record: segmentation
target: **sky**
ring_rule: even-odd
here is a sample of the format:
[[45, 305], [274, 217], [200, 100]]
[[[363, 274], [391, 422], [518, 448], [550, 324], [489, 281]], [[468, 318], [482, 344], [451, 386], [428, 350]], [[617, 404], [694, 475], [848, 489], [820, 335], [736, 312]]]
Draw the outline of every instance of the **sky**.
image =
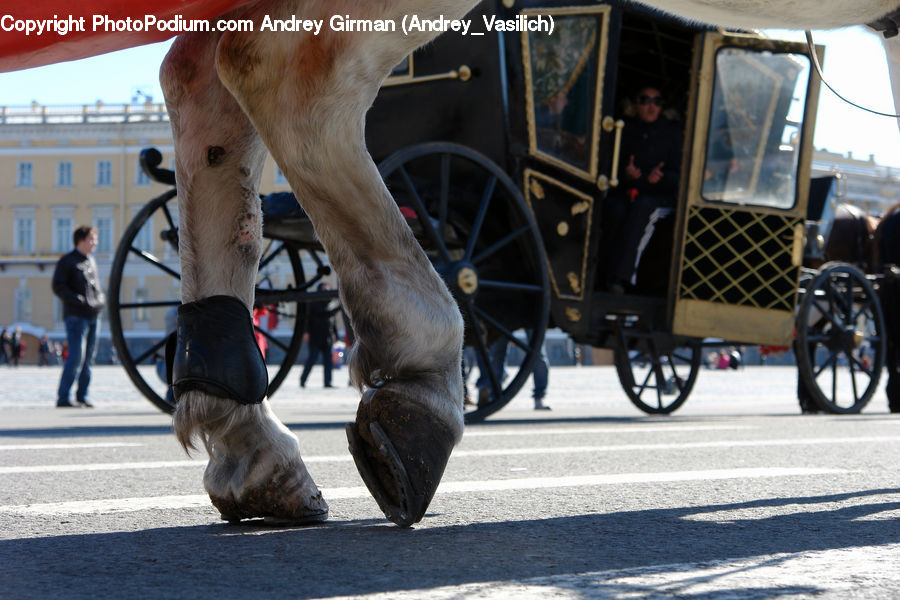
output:
[[[122, 51], [88, 59], [10, 73], [0, 73], [0, 106], [23, 106], [35, 101], [47, 105], [70, 104], [76, 105], [93, 103], [98, 100], [111, 104], [131, 102], [138, 91], [152, 97], [155, 102], [162, 102], [162, 94], [158, 81], [158, 69], [171, 41]], [[884, 112], [894, 112], [884, 51], [879, 37], [862, 26], [835, 30], [814, 32], [815, 43], [826, 45], [825, 77], [841, 94], [856, 102]], [[851, 151], [855, 158], [866, 159], [873, 153], [877, 164], [900, 167], [900, 130], [895, 119], [871, 115], [846, 104], [822, 87], [814, 144], [819, 148], [843, 154]], [[771, 37], [784, 39], [803, 40], [803, 33], [798, 31], [769, 30]]]

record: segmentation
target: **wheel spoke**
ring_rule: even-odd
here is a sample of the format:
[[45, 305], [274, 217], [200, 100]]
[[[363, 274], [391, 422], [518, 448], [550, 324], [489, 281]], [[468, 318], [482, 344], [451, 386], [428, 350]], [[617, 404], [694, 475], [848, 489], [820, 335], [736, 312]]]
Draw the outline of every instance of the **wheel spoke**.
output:
[[159, 269], [165, 272], [174, 278], [180, 280], [181, 278], [180, 274], [161, 262], [153, 255], [143, 250], [141, 250], [132, 246], [130, 249], [132, 253], [136, 254], [140, 258]]
[[502, 391], [501, 384], [497, 379], [497, 375], [493, 366], [488, 345], [487, 345], [484, 332], [474, 313], [474, 306], [470, 303], [466, 303], [463, 308], [467, 314], [474, 336], [476, 343], [476, 351], [481, 358], [480, 369], [485, 369], [491, 387], [495, 395], [494, 400], [498, 400]]
[[430, 217], [422, 200], [412, 181], [410, 176], [405, 167], [401, 166], [399, 171], [403, 178], [412, 199], [415, 204], [415, 209], [420, 223], [429, 237], [435, 245], [438, 252], [443, 261], [450, 262], [451, 258], [442, 238], [435, 229]]
[[181, 302], [178, 300], [167, 300], [165, 301], [135, 302], [136, 303], [119, 303], [119, 309], [130, 309], [153, 308], [180, 306]]
[[474, 250], [475, 245], [480, 234], [497, 182], [497, 177], [492, 175], [488, 181], [483, 192], [476, 217], [466, 247], [464, 259], [471, 260]]
[[683, 386], [675, 365], [673, 352], [666, 355], [669, 357], [669, 364], [675, 384], [678, 387], [679, 391], [683, 391]]
[[[814, 371], [813, 376], [814, 379], [818, 379], [819, 375], [828, 367], [831, 362], [836, 362], [836, 359], [838, 351], [833, 351], [823, 363], [821, 367], [816, 371]], [[814, 367], [815, 365], [815, 349], [811, 353], [811, 358]]]
[[637, 396], [639, 399], [647, 388], [652, 389], [652, 386], [648, 385], [651, 378], [653, 374], [652, 366], [648, 371], [646, 376], [644, 380], [640, 386], [638, 386]]
[[859, 309], [852, 317], [852, 322], [855, 323], [860, 316], [861, 316], [871, 308], [873, 304], [873, 300], [867, 297], [865, 303], [862, 304]]
[[442, 234], [446, 229], [448, 210], [450, 179], [450, 166], [451, 154], [445, 152], [441, 157], [440, 192], [439, 198], [438, 213], [439, 230]]
[[168, 335], [161, 340], [155, 344], [149, 349], [142, 354], [134, 358], [133, 361], [136, 365], [140, 364], [152, 355], [155, 355], [162, 347], [166, 345], [168, 339]]
[[824, 308], [814, 299], [812, 303], [815, 307], [820, 313], [822, 315], [828, 319], [834, 327], [841, 328], [842, 324], [840, 321], [836, 320], [834, 315], [834, 311], [829, 295], [829, 308]]
[[860, 371], [864, 373], [871, 379], [874, 375], [873, 371], [865, 366], [864, 364], [851, 354], [847, 354], [850, 361], [851, 373], [855, 370], [852, 368], [854, 364], [859, 367]]
[[288, 346], [280, 341], [267, 331], [264, 329], [256, 325], [253, 325], [254, 330], [262, 334], [266, 338], [269, 343], [273, 344], [278, 347], [283, 351], [287, 351]]
[[533, 349], [526, 344], [526, 343], [518, 339], [514, 334], [514, 333], [504, 326], [498, 321], [492, 317], [482, 309], [476, 305], [472, 304], [471, 307], [472, 311], [499, 331], [506, 338], [527, 353]]
[[167, 222], [171, 230], [177, 230], [178, 227], [169, 210], [168, 204], [164, 204], [162, 207], [163, 212]]
[[478, 285], [481, 287], [496, 289], [534, 293], [539, 293], [543, 292], [543, 288], [537, 285], [522, 283], [513, 283], [490, 280], [479, 280]]
[[284, 251], [285, 246], [282, 242], [272, 253], [267, 255], [266, 252], [270, 249], [273, 244], [273, 241], [270, 241], [266, 249], [263, 253], [263, 258], [260, 262], [258, 267], [258, 271], [262, 271], [275, 257]]
[[832, 397], [831, 399], [833, 403], [837, 404], [837, 379], [838, 361], [836, 357], [832, 364]]
[[529, 231], [529, 225], [523, 225], [505, 236], [472, 259], [473, 265], [478, 265], [497, 252], [512, 242], [516, 239]]

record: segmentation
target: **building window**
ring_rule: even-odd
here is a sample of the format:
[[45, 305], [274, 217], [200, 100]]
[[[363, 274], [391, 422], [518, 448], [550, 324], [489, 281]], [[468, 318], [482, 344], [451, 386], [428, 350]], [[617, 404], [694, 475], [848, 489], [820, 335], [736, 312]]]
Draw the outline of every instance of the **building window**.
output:
[[[68, 214], [57, 214], [53, 218], [53, 252], [58, 253], [66, 252], [72, 248], [73, 242], [73, 232], [72, 217]], [[71, 213], [71, 209], [65, 212]]]
[[93, 225], [98, 231], [98, 241], [96, 249], [96, 252], [107, 254], [112, 251], [112, 230], [113, 226], [111, 217], [95, 217]]
[[[134, 302], [137, 304], [142, 304], [150, 301], [149, 289], [141, 287], [134, 290]], [[143, 307], [137, 307], [134, 312], [134, 321], [145, 323], [149, 321], [149, 311]]]
[[279, 167], [276, 164], [275, 169], [275, 175], [274, 184], [287, 184], [288, 182], [285, 176]]
[[31, 188], [34, 186], [33, 177], [33, 164], [30, 162], [19, 162], [17, 168], [17, 172], [16, 187], [23, 188]]
[[61, 161], [57, 163], [57, 187], [72, 187], [72, 163], [69, 161]]
[[17, 288], [15, 293], [14, 319], [18, 322], [30, 322], [32, 317], [32, 311], [31, 290], [24, 288]]
[[34, 207], [23, 207], [14, 209], [14, 218], [13, 245], [15, 254], [30, 254], [34, 253]]
[[101, 187], [107, 187], [112, 185], [112, 165], [110, 160], [98, 160], [97, 163], [96, 182], [96, 186]]
[[[135, 237], [132, 246], [138, 249], [153, 253], [153, 244], [152, 229], [153, 219], [151, 218], [146, 220]], [[132, 209], [132, 220], [143, 207], [139, 206]]]
[[147, 186], [151, 185], [151, 180], [141, 166], [140, 159], [138, 159], [136, 165], [136, 186]]

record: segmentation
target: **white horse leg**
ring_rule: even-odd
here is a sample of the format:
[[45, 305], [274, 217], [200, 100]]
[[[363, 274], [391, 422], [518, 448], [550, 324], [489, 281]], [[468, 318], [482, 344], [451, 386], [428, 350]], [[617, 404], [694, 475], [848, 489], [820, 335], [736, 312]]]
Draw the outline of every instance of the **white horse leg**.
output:
[[[218, 295], [236, 297], [247, 309], [248, 320], [253, 300], [255, 278], [262, 247], [261, 210], [257, 191], [266, 150], [254, 129], [230, 93], [221, 85], [215, 72], [214, 59], [217, 37], [209, 34], [191, 34], [177, 38], [163, 65], [161, 75], [175, 140], [180, 216], [180, 256], [182, 264], [182, 300], [186, 303]], [[193, 447], [195, 437], [201, 439], [211, 457], [203, 481], [212, 501], [226, 520], [261, 517], [298, 522], [323, 520], [327, 515], [327, 507], [301, 459], [297, 439], [272, 413], [266, 399], [260, 404], [244, 405], [196, 391], [180, 394], [174, 420], [175, 433], [185, 449]]]
[[[350, 361], [351, 377], [360, 387], [367, 385], [350, 439], [362, 476], [389, 518], [404, 526], [420, 519], [438, 483], [452, 447], [461, 438], [464, 389], [460, 371], [463, 324], [455, 302], [407, 227], [382, 181], [364, 143], [364, 116], [391, 68], [429, 38], [382, 33], [337, 34], [326, 27], [318, 34], [226, 34], [219, 46], [217, 65], [221, 78], [250, 117], [313, 223], [340, 281], [340, 293], [357, 338]], [[333, 12], [355, 18], [393, 18], [399, 22], [403, 14], [462, 16], [476, 1], [388, 2], [307, 0], [282, 1], [268, 0], [256, 4], [245, 17], [288, 18], [292, 15], [327, 20]]]

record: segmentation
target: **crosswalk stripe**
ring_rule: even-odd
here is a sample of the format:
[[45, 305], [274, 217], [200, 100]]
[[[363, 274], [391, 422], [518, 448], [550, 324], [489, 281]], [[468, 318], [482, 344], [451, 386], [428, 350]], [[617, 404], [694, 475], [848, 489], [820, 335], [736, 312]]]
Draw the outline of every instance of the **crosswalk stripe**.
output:
[[468, 426], [464, 434], [464, 438], [480, 437], [521, 436], [534, 437], [539, 436], [560, 435], [597, 434], [607, 433], [616, 434], [634, 434], [668, 432], [699, 432], [749, 430], [757, 428], [752, 426], [732, 425], [640, 425], [629, 424], [624, 426], [613, 427], [542, 428], [539, 432], [531, 429], [496, 429], [491, 426], [485, 425]]
[[[451, 460], [462, 458], [481, 457], [543, 455], [647, 451], [703, 449], [822, 445], [873, 443], [900, 443], [900, 436], [863, 436], [840, 438], [808, 438], [769, 440], [727, 440], [703, 442], [585, 446], [540, 447], [467, 450], [457, 450], [452, 453]], [[206, 460], [178, 460], [174, 461], [151, 461], [137, 462], [18, 466], [0, 467], [0, 475], [35, 473], [49, 473], [129, 470], [196, 467], [205, 467]], [[352, 456], [348, 455], [303, 456], [303, 461], [308, 464], [339, 463], [352, 462]]]
[[[439, 494], [577, 487], [650, 483], [660, 483], [777, 477], [793, 477], [826, 475], [848, 473], [844, 470], [827, 468], [746, 468], [648, 473], [631, 473], [508, 479], [500, 480], [450, 481], [443, 482], [438, 490]], [[0, 514], [35, 515], [102, 514], [148, 510], [197, 508], [211, 506], [206, 495], [167, 495], [169, 496], [118, 498], [34, 504], [0, 506]], [[328, 501], [369, 497], [369, 492], [364, 486], [351, 487], [321, 488], [324, 497]]]
[[139, 447], [145, 445], [138, 443], [100, 442], [94, 443], [57, 443], [13, 444], [0, 444], [0, 451], [7, 450], [41, 450], [72, 449], [107, 448], [130, 447]]

